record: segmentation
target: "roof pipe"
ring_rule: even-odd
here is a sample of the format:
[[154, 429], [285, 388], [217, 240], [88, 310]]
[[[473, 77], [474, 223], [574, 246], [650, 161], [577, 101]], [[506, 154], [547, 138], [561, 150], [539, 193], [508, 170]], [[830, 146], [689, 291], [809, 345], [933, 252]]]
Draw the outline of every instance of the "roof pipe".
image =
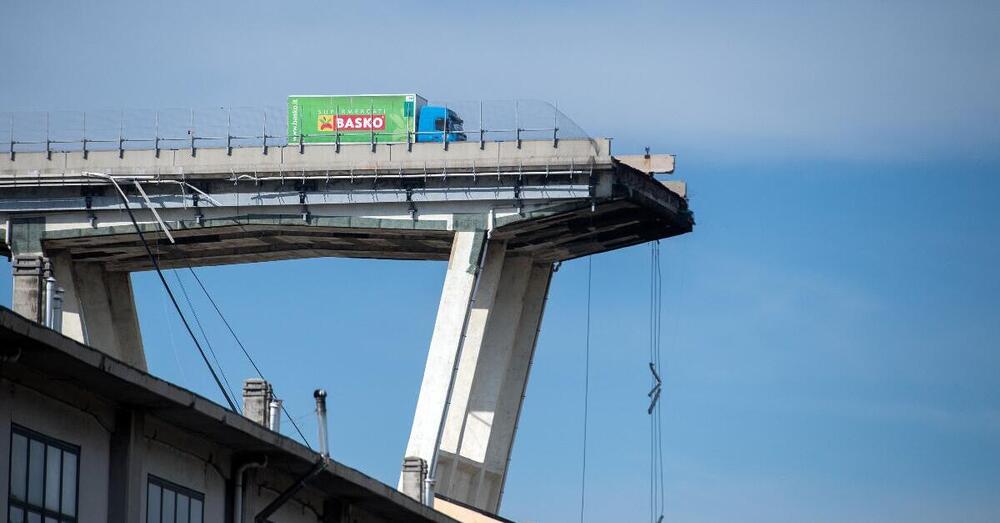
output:
[[314, 478], [329, 466], [330, 460], [327, 430], [326, 390], [317, 388], [314, 392], [318, 422], [320, 453], [320, 458], [310, 469], [257, 514], [254, 519], [254, 523], [266, 523], [271, 516]]
[[56, 280], [53, 276], [48, 276], [45, 281], [45, 298], [44, 325], [50, 329], [54, 328], [54, 314], [55, 306]]
[[280, 432], [280, 425], [282, 404], [282, 400], [278, 399], [272, 399], [268, 405], [268, 427], [271, 431]]
[[64, 296], [65, 290], [61, 287], [57, 287], [54, 298], [54, 308], [53, 329], [61, 333], [62, 331], [62, 315], [64, 307]]
[[245, 472], [252, 468], [261, 468], [266, 467], [268, 461], [266, 455], [261, 462], [251, 462], [243, 464], [236, 469], [234, 494], [233, 503], [233, 523], [243, 523], [243, 499], [244, 477]]
[[318, 424], [320, 453], [325, 460], [330, 458], [327, 426], [326, 392], [324, 389], [316, 389], [314, 392], [314, 397], [316, 401], [316, 409], [318, 420]]

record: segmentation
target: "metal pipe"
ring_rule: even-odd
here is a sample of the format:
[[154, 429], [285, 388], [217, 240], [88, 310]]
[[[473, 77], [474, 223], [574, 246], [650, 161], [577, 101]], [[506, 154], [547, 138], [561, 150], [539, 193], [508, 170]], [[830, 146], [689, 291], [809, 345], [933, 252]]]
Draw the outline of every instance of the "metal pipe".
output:
[[272, 431], [276, 432], [280, 432], [280, 424], [281, 416], [282, 400], [278, 399], [273, 399], [269, 404], [268, 428]]
[[325, 458], [330, 458], [327, 426], [326, 391], [322, 389], [316, 389], [314, 392], [314, 397], [316, 401], [316, 411], [318, 419], [319, 442], [320, 448], [320, 454]]
[[58, 332], [62, 332], [62, 314], [64, 302], [64, 294], [65, 290], [61, 287], [56, 287], [53, 299], [53, 316], [51, 328]]
[[299, 491], [313, 478], [325, 470], [329, 463], [328, 458], [324, 455], [308, 472], [282, 493], [255, 516], [254, 523], [266, 523], [269, 517], [273, 514]]
[[55, 288], [56, 281], [54, 277], [50, 276], [46, 278], [45, 293], [45, 308], [44, 325], [49, 328], [53, 328], [54, 310]]
[[243, 519], [243, 499], [244, 473], [251, 468], [261, 468], [267, 466], [267, 458], [265, 457], [260, 463], [252, 462], [244, 464], [237, 468], [235, 475], [235, 483], [233, 503], [233, 519], [234, 523], [242, 523]]

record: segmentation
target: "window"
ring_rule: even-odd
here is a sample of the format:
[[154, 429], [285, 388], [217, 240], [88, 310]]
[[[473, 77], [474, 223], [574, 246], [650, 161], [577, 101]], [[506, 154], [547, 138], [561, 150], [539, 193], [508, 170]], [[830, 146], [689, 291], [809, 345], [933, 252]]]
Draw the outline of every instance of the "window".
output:
[[202, 523], [203, 515], [204, 495], [200, 493], [151, 475], [148, 477], [147, 492], [147, 523]]
[[12, 431], [10, 454], [10, 469], [8, 522], [13, 523], [57, 523], [76, 522], [80, 448], [48, 437], [14, 424]]
[[439, 131], [443, 131], [444, 129], [445, 123], [445, 119], [440, 117], [434, 120], [434, 124], [435, 130]]

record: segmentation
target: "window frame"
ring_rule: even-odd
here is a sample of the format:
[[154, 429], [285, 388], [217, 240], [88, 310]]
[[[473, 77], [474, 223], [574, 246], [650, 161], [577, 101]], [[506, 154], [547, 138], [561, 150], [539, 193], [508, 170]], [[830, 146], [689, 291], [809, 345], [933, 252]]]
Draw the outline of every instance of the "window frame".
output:
[[[155, 485], [161, 489], [160, 498], [160, 510], [159, 521], [163, 523], [163, 492], [169, 490], [175, 494], [175, 512], [176, 510], [176, 495], [180, 494], [189, 498], [188, 521], [190, 521], [191, 512], [191, 508], [190, 500], [198, 500], [201, 504], [201, 516], [200, 520], [204, 523], [205, 499], [205, 494], [155, 475], [151, 473], [147, 475], [147, 483], [145, 507], [145, 521], [149, 523], [149, 515], [150, 506], [149, 499], [150, 487]], [[176, 511], [174, 519], [176, 522]]]
[[[80, 502], [79, 485], [82, 450], [80, 446], [55, 438], [15, 423], [11, 424], [8, 461], [8, 474], [7, 513], [3, 516], [9, 520], [13, 508], [21, 509], [26, 522], [28, 512], [41, 513], [43, 521], [47, 518], [52, 518], [61, 522], [76, 522], [79, 518], [79, 506]], [[63, 497], [64, 472], [65, 464], [61, 460], [59, 475], [59, 511], [54, 511], [45, 507], [45, 490], [48, 484], [48, 447], [53, 447], [76, 456], [76, 473], [73, 479], [75, 492], [74, 507], [74, 515], [70, 516], [61, 512]], [[25, 438], [28, 442], [27, 454], [25, 463], [26, 471], [26, 488], [24, 500], [16, 500], [13, 496], [13, 448], [15, 435], [19, 435]], [[30, 447], [31, 441], [37, 441], [45, 446], [44, 456], [42, 468], [42, 506], [35, 505], [28, 500], [28, 486], [30, 485], [31, 455]]]

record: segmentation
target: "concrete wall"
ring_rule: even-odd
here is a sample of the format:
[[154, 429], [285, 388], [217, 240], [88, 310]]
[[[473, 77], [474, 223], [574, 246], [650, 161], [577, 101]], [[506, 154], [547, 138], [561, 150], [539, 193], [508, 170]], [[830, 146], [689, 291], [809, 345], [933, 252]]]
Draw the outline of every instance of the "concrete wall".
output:
[[109, 449], [110, 435], [114, 428], [113, 409], [93, 398], [86, 400], [86, 411], [55, 400], [25, 387], [0, 379], [0, 516], [5, 522], [8, 513], [9, 471], [11, 424], [16, 424], [48, 436], [80, 447], [78, 507], [78, 523], [106, 523], [108, 515], [108, 493]]
[[[11, 428], [14, 423], [48, 436], [80, 447], [79, 523], [106, 523], [109, 518], [109, 489], [113, 488], [114, 480], [109, 477], [113, 459], [110, 447], [116, 430], [128, 430], [122, 426], [116, 427], [115, 406], [95, 396], [76, 392], [70, 405], [66, 400], [41, 393], [0, 377], [0, 521], [6, 521]], [[130, 511], [129, 520], [146, 521], [146, 484], [150, 474], [204, 494], [204, 522], [209, 523], [226, 522], [227, 507], [232, 501], [227, 496], [227, 486], [232, 480], [232, 451], [198, 435], [181, 430], [153, 416], [146, 415], [138, 425], [142, 432], [132, 457], [138, 461], [129, 487], [135, 489], [137, 508]], [[246, 475], [244, 521], [248, 522], [296, 479], [267, 469], [256, 469]], [[282, 523], [317, 523], [321, 521], [325, 497], [318, 491], [307, 486], [269, 519]], [[355, 508], [351, 512], [351, 522], [362, 523], [382, 521]]]
[[[226, 510], [226, 484], [230, 469], [230, 452], [200, 438], [186, 434], [155, 418], [147, 418], [143, 437], [145, 456], [142, 468], [142, 482], [147, 481], [150, 474], [204, 494], [204, 522], [224, 521]], [[146, 512], [146, 494], [144, 486], [142, 492], [141, 514], [144, 519]]]

